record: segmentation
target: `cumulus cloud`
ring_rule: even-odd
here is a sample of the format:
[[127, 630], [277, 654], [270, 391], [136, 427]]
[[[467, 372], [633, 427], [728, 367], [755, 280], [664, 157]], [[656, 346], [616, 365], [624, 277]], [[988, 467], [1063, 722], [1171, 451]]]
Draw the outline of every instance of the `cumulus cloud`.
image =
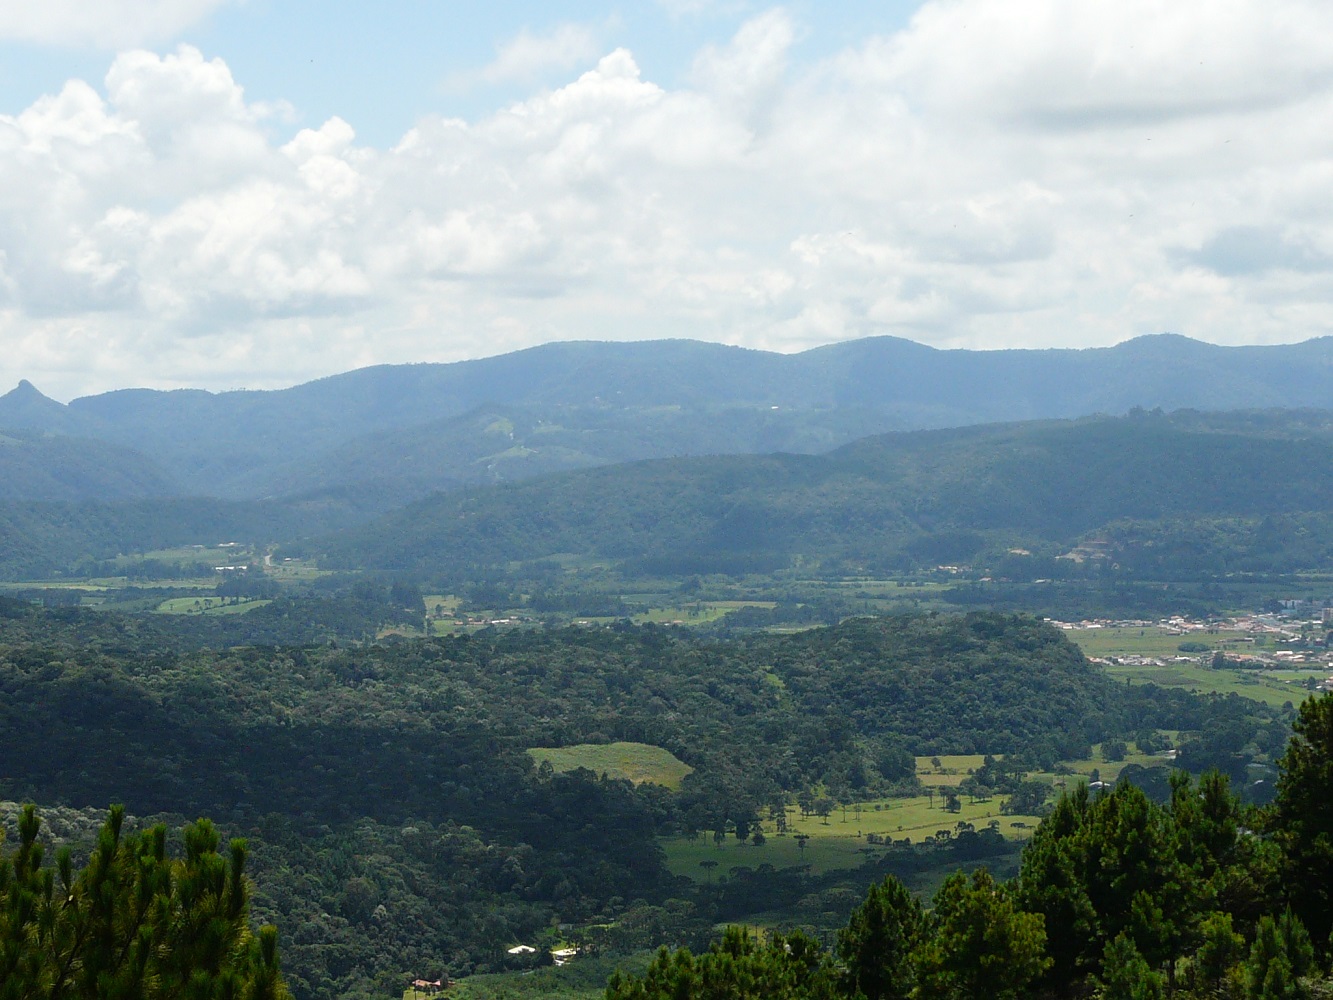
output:
[[814, 66], [795, 59], [802, 27], [780, 9], [742, 23], [730, 42], [699, 51], [686, 85], [668, 88], [646, 78], [629, 50], [593, 55], [585, 36], [557, 33], [500, 51], [494, 78], [511, 80], [526, 66], [589, 66], [563, 83], [474, 121], [428, 116], [388, 150], [363, 146], [342, 119], [281, 137], [266, 110], [250, 102], [224, 62], [185, 47], [166, 55], [136, 50], [118, 56], [100, 87], [78, 80], [0, 123], [0, 329], [9, 381], [25, 376], [62, 395], [126, 384], [275, 385], [377, 361], [457, 360], [557, 339], [686, 336], [785, 350], [886, 332], [948, 347], [1099, 345], [1167, 329], [1222, 343], [1289, 341], [1326, 333], [1333, 324], [1333, 138], [1323, 126], [1333, 108], [1333, 12], [1310, 0], [1188, 0], [1184, 3], [932, 0], [903, 31], [861, 43]]
[[0, 39], [110, 49], [147, 44], [170, 38], [232, 0], [6, 0], [0, 7]]
[[446, 90], [463, 90], [479, 83], [490, 85], [530, 85], [540, 81], [553, 72], [564, 72], [594, 62], [599, 54], [598, 31], [589, 25], [566, 23], [545, 34], [535, 34], [525, 29], [499, 46], [492, 62], [474, 72], [456, 74], [446, 81]]

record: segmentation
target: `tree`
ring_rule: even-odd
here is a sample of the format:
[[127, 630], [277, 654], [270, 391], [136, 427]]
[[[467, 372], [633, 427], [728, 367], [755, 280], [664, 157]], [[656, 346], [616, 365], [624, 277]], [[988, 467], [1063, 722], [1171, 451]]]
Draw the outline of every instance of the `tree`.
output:
[[923, 919], [921, 907], [900, 880], [889, 874], [882, 882], [872, 886], [866, 898], [852, 913], [848, 925], [837, 934], [837, 955], [846, 967], [846, 978], [849, 994], [862, 993], [867, 1000], [906, 1000], [911, 994], [915, 979], [912, 963], [912, 955], [919, 942]]
[[20, 844], [0, 859], [0, 997], [134, 997], [146, 1000], [285, 1000], [288, 996], [277, 962], [277, 930], [269, 925], [253, 935], [247, 926], [249, 891], [244, 876], [246, 842], [232, 840], [226, 857], [218, 853], [219, 836], [210, 822], [203, 819], [184, 828], [184, 857], [174, 860], [167, 855], [165, 826], [156, 826], [139, 834], [123, 833], [124, 808], [113, 806], [86, 867], [75, 874], [69, 849], [60, 849], [54, 869], [42, 866], [43, 848], [37, 837], [41, 824], [32, 806], [25, 806], [19, 819]]
[[1278, 790], [1272, 807], [1271, 826], [1285, 855], [1284, 884], [1293, 908], [1316, 942], [1327, 942], [1333, 929], [1333, 799], [1328, 790], [1333, 787], [1333, 692], [1303, 701], [1293, 728], [1293, 735], [1279, 764]]
[[1051, 784], [1037, 780], [1025, 780], [1019, 783], [1007, 800], [1001, 804], [1001, 813], [1013, 815], [1034, 815], [1041, 809], [1051, 792]]
[[1225, 995], [1229, 984], [1238, 978], [1239, 967], [1245, 956], [1244, 939], [1234, 931], [1231, 914], [1217, 912], [1204, 919], [1200, 927], [1202, 940], [1190, 968], [1192, 983], [1198, 991], [1211, 995]]
[[1161, 975], [1153, 971], [1135, 947], [1128, 935], [1122, 933], [1105, 947], [1101, 977], [1102, 988], [1099, 993], [1100, 1000], [1159, 1000], [1163, 995], [1163, 979]]
[[957, 871], [944, 882], [934, 899], [935, 907], [926, 942], [917, 953], [922, 997], [952, 1000], [1011, 1000], [1022, 995], [1025, 988], [1052, 964], [1045, 954], [1044, 916], [1022, 912], [983, 867], [969, 877]]
[[1106, 948], [1121, 932], [1128, 933], [1140, 955], [1154, 968], [1177, 957], [1197, 918], [1198, 877], [1180, 854], [1180, 834], [1169, 811], [1153, 804], [1139, 788], [1123, 783], [1109, 793], [1092, 797], [1084, 786], [1061, 798], [1052, 814], [1041, 824], [1023, 855], [1018, 891], [1024, 909], [1045, 914], [1053, 965], [1047, 985], [1063, 990], [1098, 971]]
[[761, 944], [743, 928], [728, 926], [721, 941], [714, 943], [707, 952], [695, 958], [687, 948], [671, 952], [662, 947], [642, 978], [614, 973], [605, 992], [606, 1000], [782, 1000], [834, 1000], [838, 996], [830, 963], [817, 942], [798, 932], [788, 936], [775, 935], [765, 944]]
[[1308, 933], [1289, 908], [1277, 921], [1269, 914], [1261, 918], [1256, 928], [1255, 937], [1246, 966], [1249, 997], [1253, 1000], [1299, 1000], [1309, 994], [1301, 988], [1299, 980], [1309, 973], [1313, 964], [1314, 952]]

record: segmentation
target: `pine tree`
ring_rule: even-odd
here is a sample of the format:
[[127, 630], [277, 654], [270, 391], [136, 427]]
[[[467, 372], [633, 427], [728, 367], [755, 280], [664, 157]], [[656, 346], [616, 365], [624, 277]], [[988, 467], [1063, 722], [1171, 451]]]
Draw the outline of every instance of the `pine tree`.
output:
[[846, 927], [838, 933], [837, 954], [846, 967], [849, 993], [861, 992], [868, 1000], [906, 1000], [911, 994], [914, 982], [912, 955], [918, 943], [923, 920], [921, 907], [900, 880], [891, 875], [872, 887], [863, 903], [854, 910]]
[[1333, 692], [1303, 701], [1293, 728], [1294, 734], [1279, 764], [1280, 772], [1270, 825], [1285, 855], [1284, 883], [1296, 914], [1317, 942], [1327, 942], [1333, 929], [1333, 795], [1328, 794], [1333, 785]]
[[1161, 1000], [1163, 993], [1163, 981], [1161, 975], [1153, 971], [1137, 949], [1129, 935], [1122, 933], [1106, 946], [1100, 980], [1102, 985], [1098, 994], [1099, 1000]]
[[1019, 911], [1007, 892], [997, 885], [988, 871], [982, 867], [969, 878], [961, 871], [948, 877], [934, 898], [935, 907], [927, 943], [917, 952], [922, 997], [955, 1000], [1009, 1000], [1023, 995], [1023, 990], [1051, 964], [1046, 955], [1042, 915]]
[[248, 926], [249, 889], [244, 877], [246, 842], [232, 840], [226, 858], [219, 853], [219, 836], [211, 823], [203, 819], [184, 828], [185, 857], [173, 860], [166, 851], [167, 830], [159, 825], [137, 834], [124, 831], [124, 807], [113, 806], [86, 866], [76, 874], [69, 849], [59, 850], [54, 868], [44, 866], [39, 821], [34, 807], [25, 805], [19, 821], [20, 840], [14, 851], [0, 855], [0, 1000], [54, 1000], [83, 997], [116, 1000], [289, 1000], [278, 963], [276, 928], [264, 927], [254, 936]]

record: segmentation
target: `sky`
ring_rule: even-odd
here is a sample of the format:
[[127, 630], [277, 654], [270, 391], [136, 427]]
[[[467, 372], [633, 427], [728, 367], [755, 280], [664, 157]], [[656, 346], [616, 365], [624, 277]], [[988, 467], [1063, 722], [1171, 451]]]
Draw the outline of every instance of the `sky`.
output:
[[867, 336], [896, 335], [941, 348], [993, 349], [1108, 346], [1145, 333], [1172, 332], [1219, 344], [1289, 343], [1331, 333], [1333, 303], [1333, 4], [1304, 0], [893, 0], [771, 5], [743, 0], [577, 0], [556, 5], [445, 0], [5, 0], [0, 5], [0, 391], [25, 377], [58, 400], [121, 387], [275, 388], [371, 364], [466, 360], [556, 340], [690, 338], [786, 352]]

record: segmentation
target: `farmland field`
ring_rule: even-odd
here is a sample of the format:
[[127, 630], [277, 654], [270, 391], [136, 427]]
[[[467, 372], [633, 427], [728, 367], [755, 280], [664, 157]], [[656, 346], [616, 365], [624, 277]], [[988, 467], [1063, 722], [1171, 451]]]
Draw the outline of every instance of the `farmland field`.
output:
[[531, 748], [527, 752], [535, 762], [549, 761], [557, 772], [571, 771], [581, 767], [614, 779], [626, 779], [636, 784], [650, 782], [677, 791], [684, 778], [693, 769], [663, 748], [640, 743], [618, 742], [607, 744], [585, 744], [556, 748]]
[[[1310, 693], [1299, 684], [1266, 675], [1268, 671], [1227, 669], [1217, 670], [1197, 664], [1170, 664], [1162, 666], [1112, 665], [1106, 668], [1111, 676], [1137, 683], [1150, 682], [1163, 687], [1178, 687], [1198, 693], [1234, 694], [1280, 708], [1287, 702], [1299, 705]], [[1324, 676], [1324, 671], [1314, 671], [1308, 676]]]
[[1191, 642], [1204, 643], [1214, 649], [1228, 648], [1234, 641], [1246, 638], [1248, 634], [1235, 630], [1208, 632], [1175, 633], [1155, 626], [1134, 627], [1124, 626], [1109, 626], [1100, 628], [1065, 630], [1065, 635], [1082, 649], [1086, 656], [1097, 657], [1136, 655], [1154, 657], [1171, 657], [1183, 655], [1178, 647], [1182, 643]]

